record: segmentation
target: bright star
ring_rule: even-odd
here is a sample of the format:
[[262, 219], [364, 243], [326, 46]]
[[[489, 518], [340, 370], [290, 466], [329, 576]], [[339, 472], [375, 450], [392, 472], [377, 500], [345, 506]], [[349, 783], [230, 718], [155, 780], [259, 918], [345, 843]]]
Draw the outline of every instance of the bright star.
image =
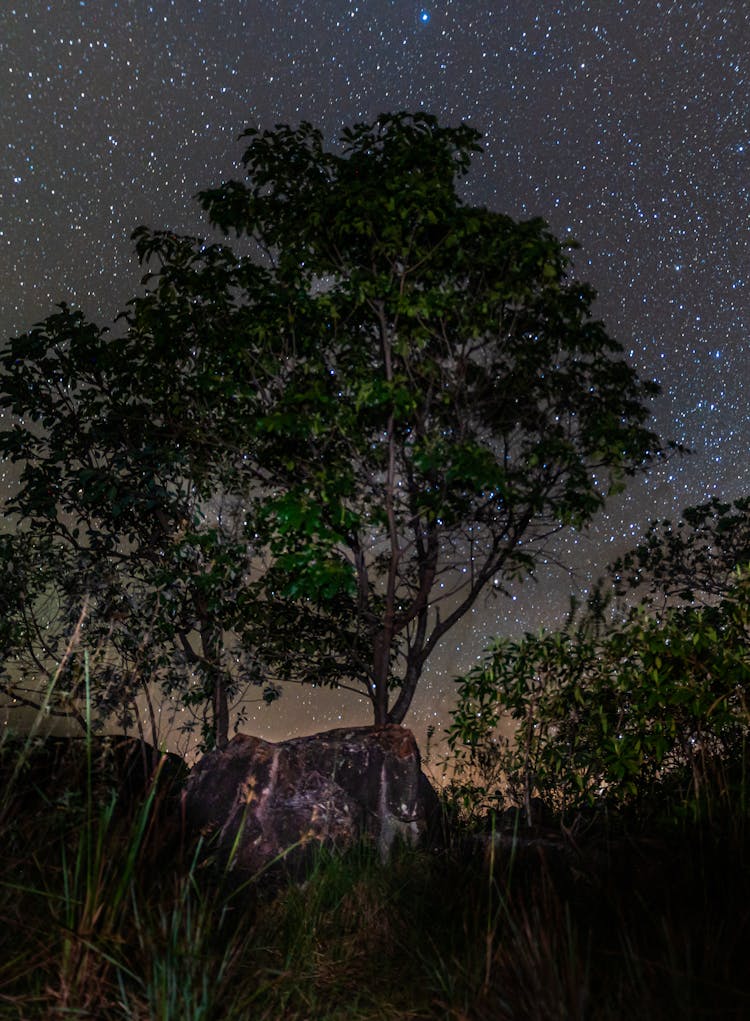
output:
[[430, 13], [427, 9], [422, 9], [419, 14], [419, 18], [422, 23], [427, 23], [430, 19]]

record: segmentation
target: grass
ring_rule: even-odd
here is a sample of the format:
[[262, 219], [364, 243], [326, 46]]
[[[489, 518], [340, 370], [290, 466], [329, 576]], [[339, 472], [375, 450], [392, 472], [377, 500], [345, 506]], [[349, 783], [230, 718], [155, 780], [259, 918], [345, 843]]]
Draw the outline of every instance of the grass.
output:
[[738, 1019], [750, 1016], [750, 980], [743, 948], [750, 942], [750, 865], [742, 826], [736, 818], [637, 832], [624, 825], [593, 825], [584, 833], [564, 830], [473, 835], [455, 825], [446, 846], [432, 851], [400, 848], [387, 865], [365, 844], [340, 855], [321, 850], [303, 883], [287, 883], [267, 873], [238, 888], [235, 874], [220, 871], [207, 844], [186, 841], [168, 792], [159, 778], [142, 799], [122, 804], [89, 764], [82, 789], [46, 788], [27, 766], [34, 751], [22, 744], [0, 749], [4, 785], [0, 806], [0, 1017], [30, 1021], [53, 1018], [179, 1021], [425, 1019], [484, 1021], [499, 1019]]

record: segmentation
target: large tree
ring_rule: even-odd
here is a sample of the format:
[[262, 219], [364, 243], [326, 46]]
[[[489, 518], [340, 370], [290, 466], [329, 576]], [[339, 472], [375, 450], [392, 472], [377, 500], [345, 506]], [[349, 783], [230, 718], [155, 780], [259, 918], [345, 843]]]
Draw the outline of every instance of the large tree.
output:
[[[170, 495], [183, 484], [206, 500], [213, 491], [232, 503], [243, 547], [243, 571], [233, 591], [233, 630], [277, 679], [347, 686], [371, 699], [375, 724], [403, 721], [425, 664], [444, 636], [488, 590], [504, 590], [513, 579], [533, 572], [551, 535], [567, 525], [585, 526], [611, 491], [660, 452], [658, 440], [646, 427], [655, 384], [642, 381], [622, 358], [621, 348], [591, 314], [594, 290], [573, 278], [566, 249], [539, 219], [523, 222], [461, 201], [456, 180], [467, 171], [481, 136], [470, 127], [443, 128], [431, 116], [398, 114], [344, 131], [339, 149], [328, 151], [312, 125], [246, 132], [246, 183], [231, 181], [199, 196], [213, 226], [242, 238], [239, 250], [142, 228], [135, 235], [139, 257], [156, 267], [107, 350], [110, 375], [99, 396], [104, 405], [116, 396], [124, 420], [136, 405], [144, 437], [137, 450], [167, 461], [173, 482], [163, 488]], [[11, 347], [3, 366], [12, 375], [27, 371]], [[195, 525], [174, 512], [169, 534]], [[212, 631], [213, 663], [227, 629]], [[33, 451], [16, 440], [15, 456], [33, 460]], [[14, 396], [4, 405], [28, 416]], [[31, 521], [21, 500], [14, 512]]]

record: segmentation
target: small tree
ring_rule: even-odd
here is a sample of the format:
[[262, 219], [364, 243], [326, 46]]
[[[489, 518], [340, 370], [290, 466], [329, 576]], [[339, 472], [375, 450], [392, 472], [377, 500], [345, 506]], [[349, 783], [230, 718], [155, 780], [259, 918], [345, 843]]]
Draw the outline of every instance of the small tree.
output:
[[[135, 235], [139, 257], [157, 267], [125, 317], [125, 334], [106, 345], [108, 376], [93, 385], [91, 408], [99, 417], [114, 397], [124, 421], [135, 415], [145, 438], [133, 448], [168, 475], [145, 519], [159, 524], [161, 544], [152, 556], [149, 535], [122, 533], [132, 548], [145, 548], [150, 580], [168, 587], [181, 568], [163, 549], [181, 550], [183, 529], [195, 534], [195, 510], [175, 505], [176, 493], [205, 500], [217, 492], [232, 503], [240, 529], [230, 603], [216, 582], [216, 543], [191, 542], [205, 559], [190, 583], [213, 598], [188, 600], [207, 630], [201, 660], [214, 678], [202, 692], [215, 692], [226, 623], [276, 678], [349, 687], [371, 700], [375, 724], [403, 722], [428, 656], [485, 591], [504, 591], [511, 580], [533, 572], [551, 535], [567, 525], [583, 526], [625, 477], [643, 468], [659, 450], [657, 438], [644, 427], [657, 386], [640, 380], [592, 313], [593, 289], [570, 278], [567, 251], [540, 219], [522, 223], [460, 201], [455, 180], [467, 171], [480, 136], [469, 127], [443, 128], [428, 114], [396, 114], [344, 131], [342, 152], [325, 151], [321, 134], [309, 125], [246, 132], [248, 185], [233, 181], [199, 196], [213, 225], [248, 239], [250, 254], [141, 227]], [[117, 488], [100, 488], [96, 513], [118, 509], [114, 530], [141, 515], [146, 490], [138, 483], [125, 511]], [[18, 438], [14, 456], [33, 462], [40, 482], [53, 478], [68, 457], [44, 457]], [[23, 401], [5, 397], [5, 406], [24, 416], [34, 407], [34, 389], [26, 387]], [[11, 348], [5, 370], [23, 376], [29, 365]], [[13, 504], [16, 514], [38, 526], [25, 498]], [[163, 599], [154, 603], [160, 620], [169, 619]], [[65, 493], [79, 492], [81, 480], [72, 478]], [[43, 327], [37, 343], [52, 340]]]
[[609, 570], [609, 578], [619, 596], [633, 594], [653, 604], [698, 603], [710, 604], [727, 595], [735, 584], [737, 568], [750, 568], [750, 499], [746, 498], [727, 503], [714, 498], [705, 504], [686, 508], [677, 524], [667, 519], [651, 523], [642, 541], [631, 551], [612, 565]]
[[[224, 498], [210, 464], [180, 444], [184, 422], [170, 408], [186, 363], [172, 360], [155, 385], [144, 386], [141, 372], [160, 373], [154, 351], [142, 358], [137, 330], [113, 339], [64, 306], [28, 334], [12, 339], [3, 355], [2, 402], [18, 419], [0, 434], [2, 454], [23, 465], [17, 492], [6, 501], [5, 516], [17, 529], [0, 540], [2, 632], [0, 685], [11, 705], [41, 708], [51, 716], [71, 716], [83, 725], [84, 656], [88, 661], [95, 720], [114, 715], [125, 728], [137, 722], [136, 699], [146, 700], [152, 740], [159, 739], [161, 705], [155, 707], [149, 693], [155, 681], [176, 704], [195, 710], [203, 726], [204, 744], [226, 739], [231, 699], [245, 695], [247, 685], [262, 682], [254, 653], [230, 638], [241, 622], [237, 596], [246, 579], [249, 551], [230, 501]], [[50, 677], [56, 678], [53, 689], [42, 697]], [[266, 699], [275, 692], [266, 684]]]

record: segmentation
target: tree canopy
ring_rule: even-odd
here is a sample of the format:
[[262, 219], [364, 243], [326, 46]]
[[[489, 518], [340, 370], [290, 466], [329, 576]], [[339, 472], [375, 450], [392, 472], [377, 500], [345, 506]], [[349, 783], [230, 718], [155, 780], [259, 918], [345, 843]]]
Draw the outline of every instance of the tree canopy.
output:
[[[17, 706], [39, 706], [39, 681], [55, 676], [54, 689], [44, 701], [45, 713], [83, 717], [78, 708], [84, 697], [85, 670], [91, 674], [94, 717], [115, 714], [125, 728], [137, 720], [135, 701], [146, 698], [152, 739], [158, 739], [162, 699], [155, 705], [149, 696], [153, 683], [160, 685], [169, 705], [194, 707], [210, 744], [217, 725], [226, 730], [230, 700], [254, 682], [262, 684], [254, 651], [243, 647], [233, 634], [243, 611], [239, 600], [247, 574], [247, 545], [230, 498], [220, 490], [214, 466], [180, 442], [186, 423], [172, 406], [181, 381], [167, 370], [159, 376], [157, 355], [142, 350], [135, 331], [113, 338], [65, 306], [29, 333], [12, 341], [3, 356], [2, 401], [18, 419], [0, 433], [0, 450], [23, 466], [17, 491], [5, 500], [5, 518], [16, 530], [0, 537], [2, 687]], [[265, 683], [265, 698], [273, 696], [273, 686]], [[147, 386], [141, 373], [154, 372]]]
[[[322, 134], [310, 125], [245, 132], [247, 182], [230, 181], [198, 196], [212, 226], [241, 239], [236, 247], [139, 227], [134, 236], [138, 255], [151, 269], [111, 337], [65, 307], [3, 352], [2, 405], [20, 420], [0, 436], [3, 454], [24, 463], [20, 490], [6, 509], [29, 535], [48, 537], [79, 594], [107, 578], [101, 622], [148, 623], [149, 646], [177, 689], [180, 665], [192, 664], [201, 676], [192, 696], [212, 702], [216, 740], [226, 741], [227, 701], [247, 680], [296, 681], [348, 687], [371, 700], [374, 723], [403, 722], [425, 664], [444, 636], [487, 590], [505, 591], [512, 580], [533, 573], [549, 537], [565, 525], [585, 526], [611, 492], [660, 453], [660, 442], [646, 426], [657, 385], [640, 379], [592, 311], [594, 290], [573, 277], [568, 250], [539, 218], [523, 222], [461, 201], [456, 185], [479, 147], [480, 134], [469, 127], [445, 128], [427, 114], [394, 114], [345, 130], [335, 152], [325, 149]], [[139, 591], [125, 607], [117, 597], [126, 574]]]
[[714, 498], [703, 504], [685, 508], [681, 517], [676, 523], [668, 519], [652, 521], [643, 538], [636, 547], [614, 563], [609, 570], [609, 578], [620, 597], [633, 592], [652, 603], [712, 603], [728, 594], [736, 580], [736, 570], [750, 568], [750, 498], [745, 497], [729, 502]]

